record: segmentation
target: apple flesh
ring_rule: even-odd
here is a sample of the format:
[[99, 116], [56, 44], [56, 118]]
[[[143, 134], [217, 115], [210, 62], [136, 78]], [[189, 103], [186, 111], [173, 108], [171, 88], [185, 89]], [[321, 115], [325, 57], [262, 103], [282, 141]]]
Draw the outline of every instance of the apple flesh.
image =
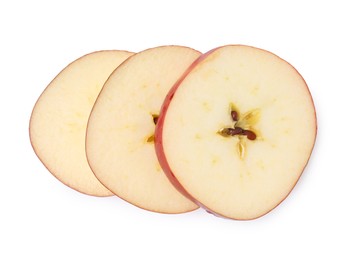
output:
[[39, 158], [46, 167], [55, 177], [68, 186], [82, 193], [97, 196], [109, 196], [113, 194], [96, 179], [88, 164], [85, 153], [85, 137], [88, 118], [94, 103], [103, 85], [109, 76], [116, 67], [133, 54], [125, 51], [100, 51], [83, 56], [70, 64], [63, 70], [59, 73], [43, 92], [36, 103], [31, 116], [29, 129], [32, 146], [35, 152]]
[[110, 190], [121, 198], [138, 207], [151, 211], [165, 213], [179, 213], [191, 211], [198, 208], [196, 204], [189, 200], [174, 188], [166, 177], [161, 168], [155, 153], [154, 142], [154, 132], [157, 119], [162, 103], [167, 93], [177, 80], [192, 63], [196, 59], [200, 56], [199, 52], [186, 47], [174, 46], [164, 46], [143, 51], [133, 56], [116, 69], [105, 84], [94, 106], [89, 119], [86, 138], [86, 152], [89, 164], [97, 178]]
[[201, 56], [186, 72], [168, 93], [161, 110], [155, 132], [156, 152], [163, 170], [176, 188], [193, 201], [216, 215], [234, 219], [247, 220], [257, 218], [269, 212], [285, 199], [299, 179], [310, 157], [316, 139], [316, 117], [314, 105], [309, 91], [305, 82], [299, 73], [288, 63], [270, 52], [252, 47], [239, 45], [231, 45], [215, 49]]

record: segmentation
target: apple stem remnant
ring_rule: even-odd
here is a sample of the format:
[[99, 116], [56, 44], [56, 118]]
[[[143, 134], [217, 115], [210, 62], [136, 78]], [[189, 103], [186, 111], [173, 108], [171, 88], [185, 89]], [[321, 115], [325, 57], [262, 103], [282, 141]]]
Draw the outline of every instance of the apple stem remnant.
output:
[[[152, 114], [153, 121], [155, 125], [157, 124], [159, 116], [158, 114]], [[147, 142], [150, 143], [154, 142], [155, 139], [154, 134], [152, 135], [151, 136], [147, 138]]]

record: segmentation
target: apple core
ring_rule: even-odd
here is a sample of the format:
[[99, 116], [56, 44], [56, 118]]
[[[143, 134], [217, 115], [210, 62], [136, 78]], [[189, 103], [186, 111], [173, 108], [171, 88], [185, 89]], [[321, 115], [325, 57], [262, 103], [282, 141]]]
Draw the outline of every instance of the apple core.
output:
[[258, 122], [259, 113], [255, 110], [248, 112], [240, 118], [239, 116], [239, 112], [235, 109], [233, 105], [231, 105], [231, 113], [230, 111], [232, 121], [234, 122], [233, 127], [225, 127], [220, 130], [216, 133], [224, 137], [230, 137], [235, 136], [239, 138], [239, 142], [237, 144], [238, 153], [241, 159], [243, 159], [245, 154], [245, 140], [243, 140], [243, 136], [246, 136], [247, 139], [252, 141], [258, 138], [254, 130], [252, 130], [252, 124]]

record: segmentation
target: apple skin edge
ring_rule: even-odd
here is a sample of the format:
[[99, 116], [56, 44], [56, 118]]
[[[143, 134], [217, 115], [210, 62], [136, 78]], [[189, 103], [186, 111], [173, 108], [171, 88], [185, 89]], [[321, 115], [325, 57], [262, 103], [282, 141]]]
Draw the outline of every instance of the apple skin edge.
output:
[[[236, 45], [226, 45], [215, 48], [201, 55], [198, 59], [194, 61], [191, 65], [173, 86], [168, 93], [162, 105], [157, 124], [155, 130], [155, 149], [158, 160], [163, 170], [167, 177], [174, 187], [186, 197], [191, 200], [203, 209], [214, 216], [226, 219], [231, 219], [238, 220], [242, 221], [253, 220], [257, 219], [267, 214], [271, 211], [277, 207], [287, 198], [294, 188], [302, 175], [304, 170], [308, 164], [310, 158], [314, 148], [316, 142], [317, 132], [317, 119], [315, 107], [313, 99], [307, 84], [301, 74], [289, 63], [283, 59], [276, 55], [271, 53], [281, 59], [290, 65], [301, 77], [304, 82], [311, 100], [314, 112], [315, 122], [315, 133], [313, 145], [306, 164], [305, 164], [299, 177], [292, 187], [288, 193], [277, 205], [260, 215], [253, 218], [240, 219], [228, 217], [214, 211], [200, 202], [189, 193], [177, 179], [168, 162], [164, 151], [162, 133], [163, 135], [163, 126], [166, 114], [168, 110], [171, 101], [174, 96], [176, 91], [180, 86], [182, 82], [187, 76], [194, 68], [211, 54], [217, 50], [224, 47], [231, 46], [239, 46], [238, 44]], [[253, 47], [251, 48], [259, 49], [263, 51], [270, 52], [259, 48]]]
[[195, 67], [208, 56], [217, 49], [217, 48], [203, 54], [196, 60], [192, 64], [178, 80], [170, 90], [167, 95], [163, 103], [158, 119], [155, 130], [155, 149], [158, 160], [163, 171], [167, 177], [174, 187], [186, 197], [208, 212], [209, 213], [214, 215], [218, 217], [226, 218], [226, 217], [215, 212], [211, 210], [207, 207], [194, 198], [182, 185], [177, 179], [174, 174], [168, 162], [164, 151], [162, 134], [163, 132], [163, 126], [166, 114], [171, 101], [175, 94], [176, 90], [180, 87], [181, 83], [186, 77], [193, 69]]

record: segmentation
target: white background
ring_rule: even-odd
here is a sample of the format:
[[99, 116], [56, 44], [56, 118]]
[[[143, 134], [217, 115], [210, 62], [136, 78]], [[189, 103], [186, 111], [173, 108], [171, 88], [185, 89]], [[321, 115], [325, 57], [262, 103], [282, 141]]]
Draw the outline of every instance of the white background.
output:
[[[0, 175], [0, 259], [204, 259], [283, 259], [348, 259], [348, 166], [347, 138], [348, 124], [347, 108], [348, 68], [348, 19], [346, 1], [218, 1], [132, 1], [128, 0], [116, 1], [14, 1], [0, 2], [0, 85], [1, 89], [0, 116], [1, 120], [0, 137], [1, 164]], [[70, 62], [89, 52], [105, 49], [119, 49], [137, 52], [150, 47], [169, 44], [186, 45], [205, 52], [217, 46], [236, 43], [251, 45], [272, 51], [296, 67], [307, 81], [316, 105], [318, 120], [318, 134], [316, 146], [309, 164], [298, 184], [288, 198], [278, 207], [266, 216], [253, 221], [236, 221], [217, 218], [200, 210], [191, 213], [178, 215], [166, 215], [148, 212], [137, 208], [115, 197], [99, 198], [84, 195], [68, 188], [55, 179], [38, 160], [31, 147], [28, 136], [28, 126], [31, 110], [37, 98], [54, 76]]]

